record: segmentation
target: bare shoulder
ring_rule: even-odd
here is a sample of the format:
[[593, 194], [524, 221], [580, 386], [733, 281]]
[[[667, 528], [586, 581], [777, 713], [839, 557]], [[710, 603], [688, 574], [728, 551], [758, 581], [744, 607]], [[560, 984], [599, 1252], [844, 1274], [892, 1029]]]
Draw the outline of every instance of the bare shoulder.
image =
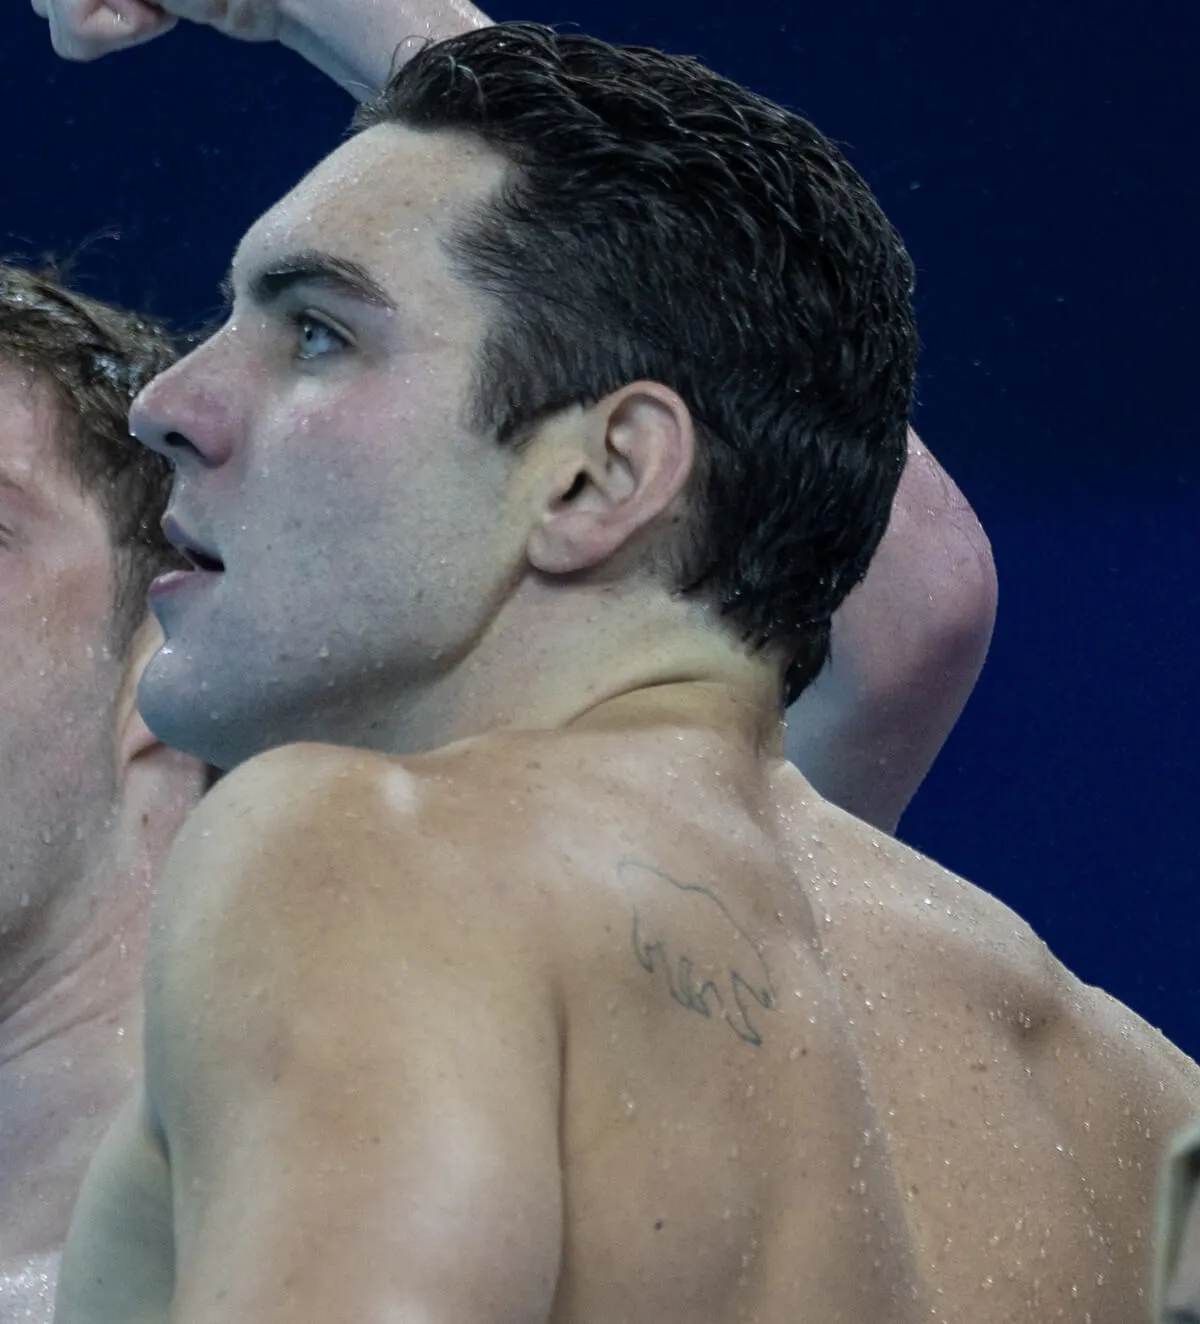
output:
[[[294, 744], [254, 758], [221, 781], [191, 816], [172, 851], [164, 887], [168, 906], [264, 905], [272, 907], [303, 890], [314, 903], [327, 891], [336, 896], [370, 891], [386, 883], [385, 892], [420, 890], [491, 841], [504, 816], [498, 810], [518, 793], [512, 782], [512, 755], [503, 766], [504, 747], [478, 742], [453, 751], [406, 759], [355, 749], [316, 744]], [[212, 888], [200, 890], [188, 881], [198, 870], [211, 875]], [[254, 889], [241, 887], [249, 873], [254, 876]]]
[[221, 1076], [267, 1059], [304, 1024], [312, 1041], [341, 1042], [348, 1011], [367, 1025], [400, 989], [465, 999], [468, 990], [485, 988], [517, 1018], [545, 1027], [554, 1014], [538, 905], [502, 839], [514, 836], [495, 807], [506, 798], [485, 751], [408, 760], [320, 745], [295, 745], [252, 760], [223, 780], [190, 818], [172, 851], [159, 893], [147, 967], [147, 1072], [156, 1099], [162, 1082], [205, 1079], [218, 1089]]
[[996, 897], [960, 879], [896, 842], [882, 847], [895, 862], [894, 875], [902, 880], [899, 905], [914, 928], [920, 925], [935, 950], [927, 978], [944, 978], [985, 1006], [996, 1022], [1005, 1022], [1026, 1061], [1052, 1093], [1058, 1092], [1058, 1107], [1080, 1124], [1080, 1134], [1106, 1135], [1130, 1160], [1131, 1173], [1140, 1162], [1149, 1170], [1158, 1160], [1164, 1136], [1200, 1112], [1200, 1067], [1145, 1020], [1104, 990], [1086, 983], [1065, 966], [1027, 922]]
[[176, 1221], [176, 1310], [182, 1319], [193, 1302], [211, 1304], [214, 1275], [225, 1285], [227, 1317], [249, 1318], [262, 1300], [284, 1301], [276, 1318], [367, 1317], [389, 1299], [402, 1314], [421, 1310], [397, 1291], [413, 1283], [411, 1301], [444, 1300], [451, 1315], [469, 1314], [467, 1294], [478, 1289], [507, 1318], [545, 1317], [557, 1265], [561, 1218], [556, 1145], [561, 1049], [557, 1002], [532, 904], [497, 840], [487, 850], [485, 823], [461, 812], [481, 790], [470, 761], [403, 760], [320, 746], [294, 746], [250, 762], [220, 784], [185, 829], [168, 867], [148, 962], [145, 1048], [148, 1103], [169, 1155]]
[[1103, 989], [1086, 984], [1057, 963], [1056, 982], [1063, 1010], [1057, 1030], [1056, 1050], [1093, 1088], [1091, 1098], [1143, 1138], [1155, 1141], [1148, 1160], [1156, 1164], [1161, 1156], [1161, 1134], [1173, 1132], [1200, 1116], [1200, 1067], [1161, 1032]]
[[291, 745], [253, 759], [222, 780], [192, 815], [173, 847], [160, 891], [157, 932], [160, 942], [171, 930], [194, 937], [204, 923], [235, 917], [237, 925], [264, 925], [295, 940], [318, 942], [335, 914], [353, 931], [368, 914], [378, 919], [400, 904], [410, 924], [419, 913], [431, 923], [496, 909], [503, 917], [502, 933], [544, 913], [533, 884], [554, 847], [555, 827], [572, 817], [577, 834], [588, 814], [570, 814], [572, 803], [591, 809], [606, 792], [586, 770], [588, 759], [570, 737], [538, 734], [479, 738], [419, 757], [399, 758], [361, 750], [314, 744]]
[[986, 1007], [996, 1022], [1010, 1022], [1027, 1050], [1064, 1058], [1072, 1054], [1087, 1054], [1110, 1067], [1141, 1065], [1137, 1073], [1157, 1098], [1189, 1093], [1194, 1103], [1200, 1069], [1145, 1020], [1102, 990], [1083, 982], [1061, 962], [1027, 921], [997, 897], [968, 882], [896, 840], [881, 835], [829, 805], [818, 815], [818, 831], [826, 838], [829, 864], [818, 872], [817, 887], [821, 888], [821, 873], [839, 872], [846, 880], [838, 894], [853, 911], [877, 961], [888, 951], [936, 958], [920, 962], [920, 980], [944, 999], [959, 994], [979, 1008]]

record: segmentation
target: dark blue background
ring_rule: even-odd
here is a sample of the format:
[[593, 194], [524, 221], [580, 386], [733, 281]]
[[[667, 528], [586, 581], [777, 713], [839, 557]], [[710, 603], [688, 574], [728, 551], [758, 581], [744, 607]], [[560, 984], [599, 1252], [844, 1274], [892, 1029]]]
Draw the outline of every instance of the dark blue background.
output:
[[[902, 827], [905, 838], [1015, 906], [1082, 977], [1105, 987], [1200, 1056], [1195, 743], [1199, 730], [1195, 654], [1200, 628], [1200, 473], [1194, 441], [1200, 217], [1198, 23], [1194, 4], [1057, 1], [896, 6], [879, 0], [820, 5], [747, 0], [735, 7], [709, 0], [694, 12], [621, 0], [533, 0], [521, 9], [498, 4], [492, 16], [574, 22], [602, 36], [699, 53], [723, 72], [806, 113], [847, 146], [905, 235], [918, 263], [925, 354], [917, 426], [972, 500], [994, 542], [1002, 602], [992, 657], [965, 717]], [[96, 234], [80, 269], [86, 289], [190, 323], [215, 310], [214, 290], [241, 231], [336, 141], [351, 108], [345, 96], [288, 53], [191, 30], [89, 68], [54, 60], [44, 27], [17, 2], [0, 37], [0, 92], [6, 147], [0, 203], [0, 245], [27, 256], [70, 253]]]

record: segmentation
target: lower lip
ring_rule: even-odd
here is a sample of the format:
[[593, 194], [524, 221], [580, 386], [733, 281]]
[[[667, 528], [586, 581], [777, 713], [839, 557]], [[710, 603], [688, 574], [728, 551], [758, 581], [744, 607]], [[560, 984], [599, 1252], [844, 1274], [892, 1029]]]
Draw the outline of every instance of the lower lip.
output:
[[220, 578], [221, 572], [194, 570], [179, 570], [167, 573], [155, 579], [149, 587], [149, 597], [152, 602], [175, 596], [188, 589], [210, 584]]

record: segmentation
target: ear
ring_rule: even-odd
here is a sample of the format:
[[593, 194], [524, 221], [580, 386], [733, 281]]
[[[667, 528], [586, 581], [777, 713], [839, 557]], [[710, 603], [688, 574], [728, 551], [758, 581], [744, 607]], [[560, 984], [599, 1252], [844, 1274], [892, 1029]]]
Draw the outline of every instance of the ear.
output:
[[160, 742], [147, 727], [138, 710], [137, 703], [137, 689], [144, 668], [163, 642], [162, 632], [153, 617], [148, 616], [138, 630], [128, 650], [127, 668], [118, 704], [117, 750], [118, 770], [122, 778], [132, 763], [145, 757], [161, 746]]
[[124, 713], [118, 754], [122, 771], [137, 760], [146, 757], [160, 747], [161, 743], [148, 728], [137, 709], [136, 704], [132, 704], [128, 713]]
[[586, 571], [607, 562], [623, 550], [644, 545], [651, 530], [667, 521], [678, 525], [685, 516], [683, 496], [695, 460], [695, 437], [691, 413], [677, 393], [658, 383], [638, 382], [619, 390], [585, 411], [565, 414], [553, 451], [557, 457], [540, 500], [542, 508], [526, 549], [531, 564], [543, 573], [561, 575]]

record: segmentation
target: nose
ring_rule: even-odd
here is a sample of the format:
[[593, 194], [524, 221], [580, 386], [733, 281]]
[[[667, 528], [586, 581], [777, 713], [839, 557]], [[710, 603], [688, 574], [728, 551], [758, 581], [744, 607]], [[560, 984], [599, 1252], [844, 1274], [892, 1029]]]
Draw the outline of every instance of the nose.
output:
[[218, 336], [205, 343], [149, 383], [134, 400], [130, 415], [130, 432], [141, 444], [167, 457], [177, 468], [193, 462], [205, 468], [217, 467], [230, 457], [235, 435], [232, 424], [235, 383], [232, 373], [220, 370]]

